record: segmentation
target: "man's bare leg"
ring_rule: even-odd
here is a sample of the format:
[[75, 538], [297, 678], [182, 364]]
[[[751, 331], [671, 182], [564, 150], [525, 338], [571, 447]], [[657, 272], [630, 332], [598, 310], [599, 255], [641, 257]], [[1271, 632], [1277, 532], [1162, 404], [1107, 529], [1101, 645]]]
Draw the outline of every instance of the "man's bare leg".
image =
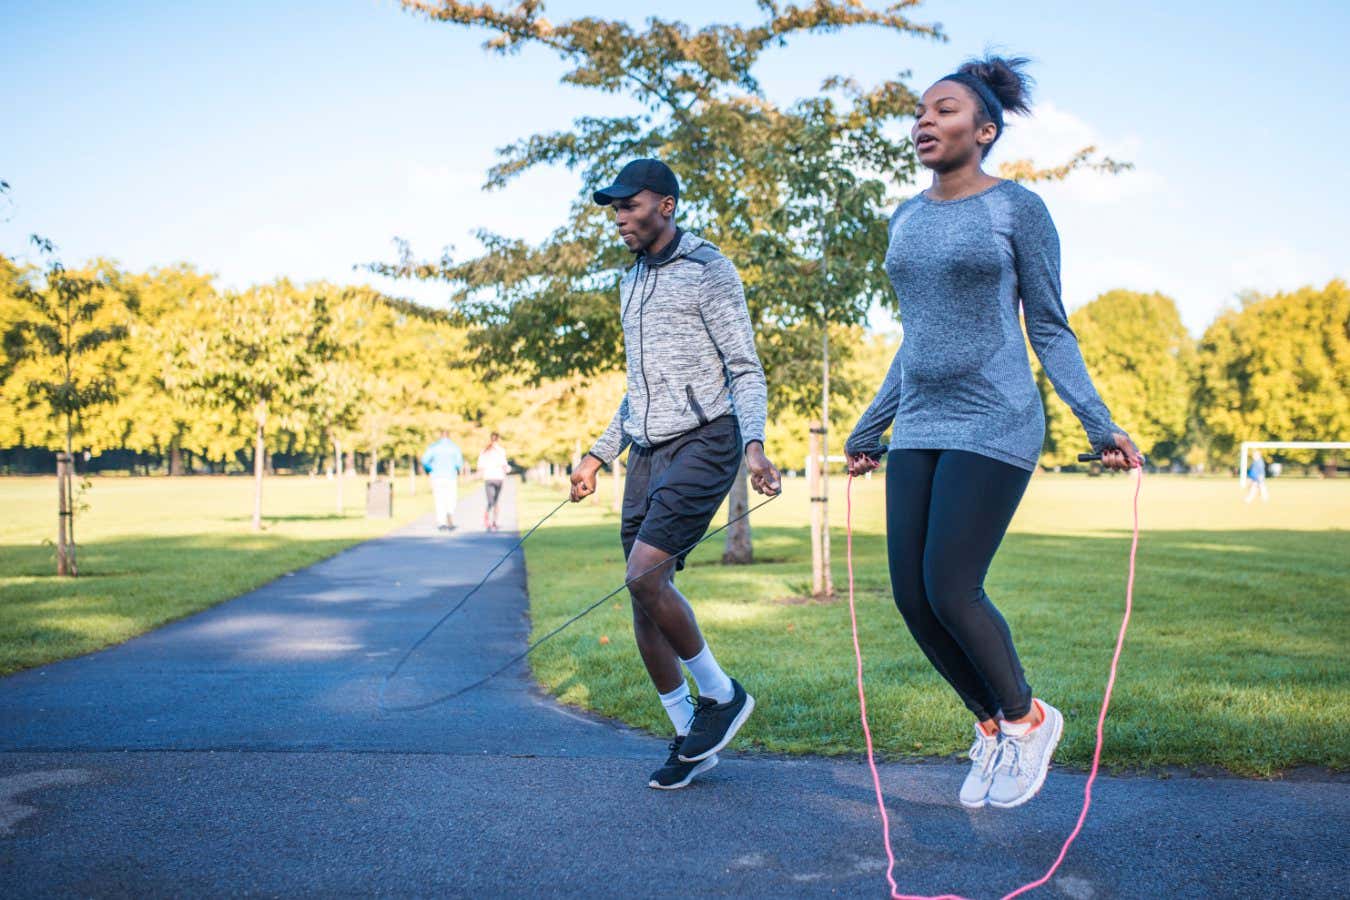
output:
[[705, 643], [690, 604], [674, 586], [675, 562], [673, 555], [638, 540], [629, 556], [627, 574], [634, 610], [634, 630], [640, 652], [655, 686], [663, 693], [674, 690], [683, 679], [680, 669], [680, 659], [692, 659], [703, 650]]

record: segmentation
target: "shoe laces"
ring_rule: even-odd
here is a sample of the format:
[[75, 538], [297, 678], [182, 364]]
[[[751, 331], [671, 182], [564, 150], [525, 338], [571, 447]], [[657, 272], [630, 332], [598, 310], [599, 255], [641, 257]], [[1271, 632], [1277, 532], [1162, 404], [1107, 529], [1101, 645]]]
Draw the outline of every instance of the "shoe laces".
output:
[[691, 696], [688, 700], [695, 705], [694, 711], [690, 726], [690, 734], [701, 731], [707, 727], [708, 719], [704, 714], [719, 704], [714, 699], [701, 697], [696, 699]]
[[1016, 738], [1011, 737], [1002, 741], [1000, 746], [996, 768], [1006, 769], [1012, 777], [1019, 777], [1023, 774], [1022, 765], [1023, 760], [1022, 743]]
[[982, 734], [977, 736], [969, 751], [969, 758], [978, 765], [983, 773], [987, 773], [992, 770], [997, 761], [1000, 742], [996, 736], [989, 737]]

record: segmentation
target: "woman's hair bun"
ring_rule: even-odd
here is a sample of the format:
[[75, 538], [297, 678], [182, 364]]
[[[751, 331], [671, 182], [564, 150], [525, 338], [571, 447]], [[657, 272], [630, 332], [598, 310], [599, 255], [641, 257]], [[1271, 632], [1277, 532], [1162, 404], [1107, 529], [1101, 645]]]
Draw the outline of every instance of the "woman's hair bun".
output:
[[1035, 80], [1023, 70], [1031, 61], [1024, 57], [1005, 57], [987, 54], [984, 58], [968, 60], [957, 69], [958, 73], [970, 75], [983, 81], [999, 100], [1007, 113], [1027, 113], [1030, 107], [1030, 93]]

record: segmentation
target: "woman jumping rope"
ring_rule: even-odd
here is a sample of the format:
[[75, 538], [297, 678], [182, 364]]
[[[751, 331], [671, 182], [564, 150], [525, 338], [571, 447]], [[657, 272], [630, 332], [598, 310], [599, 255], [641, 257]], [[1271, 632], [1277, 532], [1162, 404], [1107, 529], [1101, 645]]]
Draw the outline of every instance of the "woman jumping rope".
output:
[[886, 475], [888, 557], [894, 600], [918, 645], [976, 718], [971, 767], [958, 796], [966, 807], [1016, 807], [1039, 792], [1063, 731], [1060, 711], [1032, 694], [1007, 625], [983, 589], [985, 575], [1037, 464], [1045, 433], [1044, 414], [1019, 327], [1019, 301], [1031, 344], [1059, 396], [1071, 407], [1106, 468], [1121, 470], [1143, 465], [1141, 455], [1123, 428], [1115, 424], [1092, 383], [1060, 299], [1060, 251], [1057, 231], [1042, 200], [1030, 190], [984, 173], [981, 163], [1004, 130], [1004, 114], [1028, 111], [1030, 81], [1022, 58], [991, 57], [966, 63], [925, 91], [911, 132], [919, 161], [933, 172], [931, 187], [901, 204], [891, 217], [885, 266], [898, 298], [904, 329], [904, 340], [875, 398], [844, 445], [851, 476], [879, 467], [882, 435], [892, 425]]

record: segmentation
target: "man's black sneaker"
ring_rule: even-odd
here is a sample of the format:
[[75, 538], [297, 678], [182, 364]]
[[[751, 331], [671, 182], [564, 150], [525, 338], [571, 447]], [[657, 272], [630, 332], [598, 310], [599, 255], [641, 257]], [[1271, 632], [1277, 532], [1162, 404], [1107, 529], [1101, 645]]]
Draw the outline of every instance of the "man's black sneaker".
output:
[[699, 698], [690, 728], [690, 732], [679, 751], [680, 760], [686, 762], [696, 762], [709, 757], [721, 750], [731, 741], [753, 711], [755, 704], [754, 700], [735, 679], [731, 679], [734, 693], [731, 700], [720, 704], [710, 698]]
[[656, 789], [671, 790], [682, 788], [688, 785], [696, 775], [707, 771], [716, 766], [719, 760], [715, 754], [698, 762], [683, 762], [678, 755], [685, 736], [677, 736], [668, 748], [671, 752], [664, 765], [651, 774], [648, 786]]

